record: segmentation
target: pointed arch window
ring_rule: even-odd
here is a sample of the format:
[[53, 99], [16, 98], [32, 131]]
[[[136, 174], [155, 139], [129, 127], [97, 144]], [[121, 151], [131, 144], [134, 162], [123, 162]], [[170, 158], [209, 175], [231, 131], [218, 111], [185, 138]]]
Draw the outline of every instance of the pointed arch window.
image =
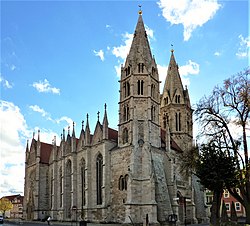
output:
[[85, 160], [83, 159], [81, 160], [80, 169], [80, 175], [81, 191], [81, 203], [82, 207], [85, 206], [86, 202], [86, 196], [85, 191], [86, 187], [86, 183], [85, 168], [86, 167]]
[[51, 186], [50, 189], [51, 199], [50, 197], [51, 205], [51, 210], [53, 207], [54, 193], [54, 183], [53, 170], [51, 170], [50, 177], [50, 182]]
[[123, 144], [128, 143], [128, 129], [126, 128], [124, 128], [123, 133], [123, 138], [122, 136], [123, 140]]
[[154, 121], [155, 121], [156, 117], [156, 110], [155, 106], [152, 106], [151, 109], [151, 120]]
[[71, 214], [72, 198], [72, 189], [73, 191], [72, 184], [72, 163], [70, 159], [69, 159], [66, 164], [66, 174], [65, 191], [65, 208], [67, 211], [67, 217], [70, 218]]
[[96, 161], [96, 189], [97, 195], [96, 193], [97, 197], [97, 205], [101, 205], [102, 203], [102, 193], [103, 177], [103, 156], [100, 154], [98, 154]]
[[175, 101], [176, 103], [180, 103], [180, 95], [176, 95], [175, 97]]
[[144, 64], [143, 63], [139, 63], [138, 66], [138, 73], [143, 73], [144, 71]]
[[63, 202], [63, 180], [62, 167], [60, 167], [59, 172], [59, 190], [60, 194], [58, 195], [60, 195], [59, 199], [60, 207], [62, 207], [62, 202], [63, 204], [62, 200]]
[[152, 68], [152, 76], [154, 76], [156, 72], [156, 70], [153, 66]]
[[144, 81], [142, 80], [138, 80], [137, 83], [137, 94], [139, 95], [143, 95], [143, 89]]
[[119, 177], [118, 188], [120, 191], [127, 190], [128, 184], [128, 174], [127, 174], [124, 176], [122, 175]]
[[125, 105], [123, 108], [123, 120], [124, 122], [128, 120], [129, 120], [130, 116], [129, 112], [129, 108], [128, 105]]
[[151, 87], [151, 95], [154, 99], [156, 95], [155, 96], [156, 91], [156, 87], [155, 84], [152, 84]]
[[179, 112], [177, 112], [175, 116], [176, 126], [176, 131], [181, 131], [181, 113]]
[[124, 97], [128, 97], [130, 94], [130, 84], [127, 80], [124, 84]]

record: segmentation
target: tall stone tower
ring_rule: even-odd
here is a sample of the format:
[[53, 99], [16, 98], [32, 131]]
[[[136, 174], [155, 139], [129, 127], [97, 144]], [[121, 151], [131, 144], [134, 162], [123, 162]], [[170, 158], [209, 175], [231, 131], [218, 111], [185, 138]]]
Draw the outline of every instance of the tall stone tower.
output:
[[183, 151], [187, 150], [191, 147], [193, 140], [193, 127], [192, 114], [193, 110], [191, 108], [189, 96], [187, 86], [184, 90], [182, 83], [179, 72], [179, 68], [174, 56], [174, 50], [171, 50], [171, 55], [166, 78], [163, 92], [161, 96], [161, 107], [160, 109], [161, 127], [165, 129], [169, 126], [170, 134], [171, 136], [178, 145]]
[[139, 16], [130, 50], [124, 65], [121, 67], [120, 93], [119, 114], [118, 147], [124, 150], [128, 155], [128, 180], [126, 204], [126, 221], [130, 215], [134, 221], [139, 222], [147, 215], [151, 222], [157, 222], [157, 207], [155, 197], [155, 182], [153, 176], [152, 150], [155, 148], [159, 149], [161, 144], [160, 133], [159, 113], [160, 107], [159, 78], [155, 60], [152, 56], [147, 36], [142, 17], [142, 12], [139, 10]]

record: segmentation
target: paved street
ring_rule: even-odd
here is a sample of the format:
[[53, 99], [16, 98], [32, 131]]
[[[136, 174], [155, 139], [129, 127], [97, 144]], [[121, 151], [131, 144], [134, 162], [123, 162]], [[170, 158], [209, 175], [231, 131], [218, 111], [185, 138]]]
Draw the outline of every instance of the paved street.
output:
[[[18, 221], [5, 220], [3, 226], [48, 226], [47, 222], [35, 221], [30, 222], [28, 221]], [[78, 222], [51, 222], [51, 226], [78, 226], [81, 224]], [[91, 223], [87, 223], [87, 226], [117, 226], [120, 224], [103, 224]], [[193, 224], [191, 225], [187, 225], [190, 226], [209, 226], [209, 224]]]

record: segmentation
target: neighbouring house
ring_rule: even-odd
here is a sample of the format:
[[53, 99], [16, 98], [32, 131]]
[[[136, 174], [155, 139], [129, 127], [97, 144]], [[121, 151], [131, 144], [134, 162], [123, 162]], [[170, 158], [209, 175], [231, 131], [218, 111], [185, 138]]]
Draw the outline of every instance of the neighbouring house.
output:
[[5, 196], [1, 198], [5, 198], [7, 199], [13, 204], [13, 208], [10, 210], [5, 212], [5, 217], [14, 219], [18, 219], [23, 218], [23, 199], [25, 197], [19, 194], [17, 195], [15, 195]]

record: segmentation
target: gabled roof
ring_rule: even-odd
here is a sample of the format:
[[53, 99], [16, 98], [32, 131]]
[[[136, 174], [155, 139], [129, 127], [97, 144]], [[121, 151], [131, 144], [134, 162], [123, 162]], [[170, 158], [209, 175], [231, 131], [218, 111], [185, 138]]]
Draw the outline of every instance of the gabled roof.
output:
[[40, 163], [43, 163], [48, 164], [49, 162], [50, 155], [52, 151], [53, 147], [53, 145], [51, 144], [49, 144], [41, 142], [41, 146], [40, 159]]
[[6, 198], [7, 199], [11, 202], [13, 202], [15, 199], [20, 200], [21, 204], [23, 201], [24, 196], [22, 196], [19, 194], [17, 195], [4, 196], [1, 198]]
[[[178, 152], [182, 153], [183, 151], [177, 144], [173, 139], [174, 138], [170, 137], [170, 145], [171, 149], [172, 149]], [[166, 145], [166, 131], [162, 129], [161, 130], [161, 138], [162, 146], [165, 147]]]
[[108, 128], [108, 139], [114, 141], [118, 142], [116, 141], [118, 141], [118, 131], [110, 128]]

